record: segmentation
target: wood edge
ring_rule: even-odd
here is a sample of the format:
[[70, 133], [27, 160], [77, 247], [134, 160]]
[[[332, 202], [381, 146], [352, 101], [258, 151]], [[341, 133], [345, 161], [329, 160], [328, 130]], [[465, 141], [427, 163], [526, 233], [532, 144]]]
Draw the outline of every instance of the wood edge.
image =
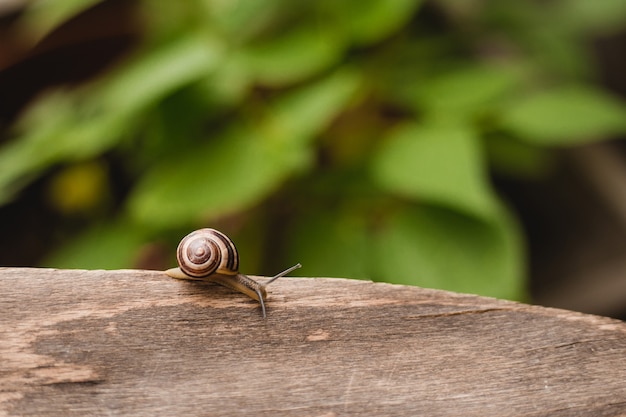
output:
[[[280, 279], [292, 283], [296, 280], [319, 281], [323, 280], [343, 284], [348, 284], [353, 286], [370, 285], [400, 289], [405, 288], [435, 298], [463, 301], [473, 301], [479, 304], [491, 305], [495, 308], [506, 310], [516, 310], [529, 312], [572, 320], [579, 320], [586, 321], [592, 324], [626, 332], [626, 322], [619, 319], [542, 305], [532, 304], [514, 300], [502, 299], [488, 296], [415, 286], [362, 279], [330, 277], [308, 277], [288, 276]], [[140, 269], [68, 269], [45, 267], [0, 267], [0, 280], [4, 274], [27, 274], [31, 271], [39, 273], [46, 272], [57, 274], [69, 273], [74, 274], [93, 274], [117, 276], [132, 274], [142, 277], [161, 276], [166, 281], [172, 279], [166, 275], [165, 271]], [[252, 279], [268, 279], [272, 277], [255, 275], [249, 275]]]

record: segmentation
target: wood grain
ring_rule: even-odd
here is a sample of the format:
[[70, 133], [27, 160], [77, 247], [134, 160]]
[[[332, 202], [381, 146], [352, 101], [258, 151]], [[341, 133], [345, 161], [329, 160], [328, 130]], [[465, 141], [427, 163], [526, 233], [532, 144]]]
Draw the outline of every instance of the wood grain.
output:
[[150, 416], [206, 415], [305, 416], [590, 416], [626, 416], [626, 323], [612, 319], [468, 295], [403, 286], [341, 279], [286, 278], [269, 287], [268, 318], [263, 319], [257, 302], [217, 285], [174, 280], [157, 271], [90, 271], [17, 268], [0, 268], [0, 416], [94, 416], [117, 415]]

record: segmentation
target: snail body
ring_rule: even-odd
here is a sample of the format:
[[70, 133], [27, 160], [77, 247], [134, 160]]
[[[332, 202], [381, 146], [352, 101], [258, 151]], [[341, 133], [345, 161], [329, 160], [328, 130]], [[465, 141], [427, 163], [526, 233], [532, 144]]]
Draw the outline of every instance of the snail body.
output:
[[179, 279], [207, 281], [214, 282], [240, 292], [259, 302], [262, 308], [263, 317], [266, 318], [265, 300], [267, 296], [266, 287], [275, 280], [302, 266], [297, 264], [273, 277], [266, 282], [261, 283], [239, 272], [239, 257], [237, 249], [231, 239], [221, 232], [210, 228], [204, 228], [192, 232], [183, 238], [177, 247], [177, 260], [179, 267], [170, 269], [164, 272], [170, 277]]

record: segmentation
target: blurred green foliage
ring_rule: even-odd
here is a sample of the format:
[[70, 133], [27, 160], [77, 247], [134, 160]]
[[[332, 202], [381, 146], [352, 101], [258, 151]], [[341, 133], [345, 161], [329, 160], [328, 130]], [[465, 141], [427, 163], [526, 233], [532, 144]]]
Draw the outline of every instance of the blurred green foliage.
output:
[[[52, 200], [68, 214], [106, 203], [110, 185], [100, 156], [115, 153], [132, 177], [132, 187], [121, 208], [100, 210], [87, 231], [53, 253], [45, 265], [64, 267], [114, 268], [131, 267], [141, 249], [154, 240], [167, 239], [171, 248], [193, 227], [224, 225], [240, 249], [244, 271], [268, 273], [299, 261], [306, 276], [342, 276], [418, 285], [517, 299], [524, 297], [525, 262], [523, 237], [514, 217], [493, 190], [489, 174], [537, 176], [550, 164], [549, 148], [603, 139], [626, 131], [625, 104], [593, 84], [594, 71], [585, 40], [625, 27], [626, 3], [619, 0], [488, 1], [350, 0], [289, 1], [285, 0], [197, 0], [184, 2], [150, 1], [141, 2], [145, 36], [142, 46], [114, 70], [78, 89], [57, 89], [40, 98], [12, 128], [12, 139], [0, 148], [0, 202], [5, 204], [51, 167], [66, 166], [51, 183]], [[22, 18], [23, 30], [37, 39], [97, 1], [92, 0], [36, 1]]]

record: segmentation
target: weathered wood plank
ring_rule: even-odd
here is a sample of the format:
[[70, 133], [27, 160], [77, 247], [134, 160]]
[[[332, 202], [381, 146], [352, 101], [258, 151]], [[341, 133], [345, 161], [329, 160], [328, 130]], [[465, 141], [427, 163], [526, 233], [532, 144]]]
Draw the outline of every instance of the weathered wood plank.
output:
[[268, 415], [337, 416], [341, 415], [520, 416], [626, 416], [626, 323], [611, 319], [461, 294], [371, 282], [336, 279], [285, 278], [271, 285], [267, 319], [263, 321], [257, 302], [212, 284], [174, 280], [156, 271], [78, 271], [18, 268], [0, 268], [0, 415], [94, 416], [105, 415]]

